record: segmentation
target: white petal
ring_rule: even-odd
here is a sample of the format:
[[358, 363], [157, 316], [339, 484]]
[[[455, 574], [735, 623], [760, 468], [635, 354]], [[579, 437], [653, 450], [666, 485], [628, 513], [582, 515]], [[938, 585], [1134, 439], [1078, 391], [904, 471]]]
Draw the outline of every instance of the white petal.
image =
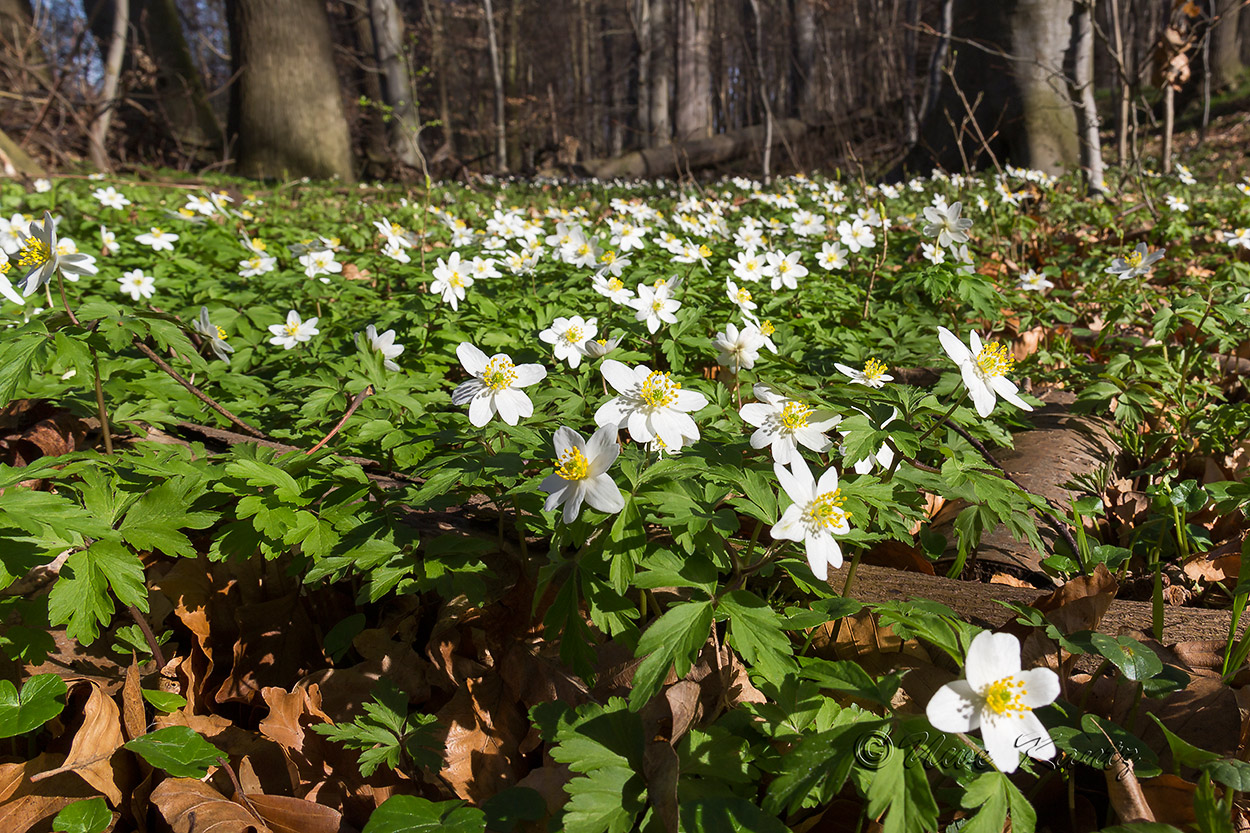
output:
[[821, 476], [816, 485], [815, 494], [822, 494], [836, 490], [838, 486], [838, 474], [835, 468], [829, 467]]
[[606, 381], [619, 393], [628, 393], [637, 383], [635, 375], [625, 364], [613, 359], [606, 359], [600, 366], [601, 373]]
[[469, 403], [469, 417], [471, 424], [478, 428], [487, 424], [496, 412], [494, 397], [488, 394], [475, 396]]
[[1055, 701], [1060, 693], [1060, 684], [1058, 676], [1052, 669], [1039, 667], [1023, 671], [1016, 678], [1024, 682], [1024, 689], [1021, 695], [1021, 702], [1030, 709], [1044, 707]]
[[625, 502], [619, 488], [611, 478], [605, 474], [589, 479], [586, 491], [586, 502], [596, 510], [609, 514], [619, 513], [624, 507]]
[[983, 631], [974, 638], [969, 648], [965, 666], [966, 678], [975, 691], [982, 692], [990, 685], [1007, 677], [1020, 674], [1020, 645], [1018, 639], [1012, 634]]
[[554, 446], [557, 457], [561, 456], [570, 449], [576, 449], [585, 453], [586, 444], [582, 436], [578, 433], [570, 428], [562, 426], [555, 431], [554, 438]]
[[766, 404], [754, 403], [744, 404], [739, 412], [740, 417], [748, 424], [757, 427], [762, 426], [770, 414], [776, 413], [776, 409]]
[[975, 693], [966, 680], [957, 680], [943, 686], [932, 697], [926, 707], [926, 714], [931, 724], [940, 731], [955, 733], [967, 732], [976, 729], [980, 725], [979, 701]]
[[797, 504], [792, 504], [783, 514], [777, 523], [771, 528], [770, 533], [774, 539], [782, 540], [803, 541], [804, 535], [801, 521], [802, 517], [802, 507]]
[[618, 441], [618, 428], [612, 424], [602, 427], [593, 434], [587, 443], [585, 452], [589, 463], [589, 476], [593, 478], [598, 476], [609, 469], [620, 453], [620, 447]]
[[509, 395], [513, 391], [503, 390], [498, 393], [493, 397], [494, 405], [503, 421], [509, 425], [516, 425], [519, 418], [515, 401]]
[[485, 369], [488, 361], [486, 356], [479, 348], [468, 342], [462, 342], [455, 350], [466, 372], [478, 377]]
[[532, 385], [545, 378], [547, 374], [545, 367], [540, 364], [523, 364], [514, 366], [514, 370], [517, 376], [516, 380], [512, 383], [512, 387], [518, 388]]
[[606, 402], [598, 408], [595, 414], [595, 421], [597, 426], [613, 425], [619, 428], [626, 420], [630, 411], [622, 407], [622, 400], [618, 397]]
[[973, 355], [966, 346], [950, 331], [944, 327], [939, 327], [938, 332], [941, 345], [949, 357], [958, 364], [965, 364]]

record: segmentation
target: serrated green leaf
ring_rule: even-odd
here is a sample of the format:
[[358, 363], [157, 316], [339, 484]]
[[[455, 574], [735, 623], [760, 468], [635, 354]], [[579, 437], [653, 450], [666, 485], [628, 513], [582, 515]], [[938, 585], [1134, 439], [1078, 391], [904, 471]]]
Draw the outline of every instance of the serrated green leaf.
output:
[[119, 532], [127, 543], [139, 550], [154, 549], [175, 557], [195, 557], [196, 552], [181, 528], [204, 529], [216, 520], [215, 514], [204, 512], [186, 512], [189, 499], [189, 488], [179, 480], [164, 482], [148, 492], [128, 510], [119, 528]]
[[572, 779], [564, 788], [571, 798], [565, 807], [562, 828], [565, 833], [631, 833], [636, 816], [645, 808], [644, 798], [645, 792], [641, 777], [630, 768], [622, 766], [606, 766]]
[[747, 590], [735, 590], [721, 597], [717, 610], [729, 615], [728, 641], [752, 667], [771, 679], [783, 679], [797, 669], [790, 641], [783, 629], [781, 618], [764, 600]]
[[708, 638], [713, 618], [712, 602], [707, 600], [686, 602], [675, 605], [651, 625], [641, 637], [636, 654], [645, 658], [636, 671], [629, 702], [631, 710], [638, 710], [658, 691], [670, 668], [674, 667], [679, 678], [685, 676], [699, 651]]

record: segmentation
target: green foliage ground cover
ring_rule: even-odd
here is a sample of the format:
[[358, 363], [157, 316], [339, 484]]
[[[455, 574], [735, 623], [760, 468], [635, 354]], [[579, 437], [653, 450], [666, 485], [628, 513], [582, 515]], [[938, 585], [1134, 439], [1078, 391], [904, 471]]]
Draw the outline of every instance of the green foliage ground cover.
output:
[[[918, 648], [931, 691], [959, 676], [978, 628], [934, 602], [875, 604], [876, 624], [843, 592], [864, 553], [893, 540], [955, 577], [964, 570], [983, 532], [1000, 524], [1040, 549], [1039, 512], [1063, 517], [1077, 546], [1045, 553], [1056, 578], [1153, 576], [1159, 613], [1164, 569], [1244, 536], [1248, 490], [1236, 468], [1250, 428], [1245, 386], [1228, 372], [1248, 339], [1250, 185], [1151, 177], [1124, 183], [1117, 201], [1084, 201], [1078, 183], [1011, 169], [1001, 177], [934, 177], [882, 188], [825, 178], [715, 182], [699, 187], [541, 182], [411, 192], [295, 183], [252, 193], [225, 179], [200, 188], [57, 180], [47, 192], [0, 184], [11, 280], [20, 294], [34, 222], [47, 210], [99, 272], [51, 282], [2, 309], [0, 396], [10, 427], [38, 403], [52, 403], [91, 438], [66, 453], [9, 456], [0, 467], [0, 587], [68, 554], [50, 585], [0, 598], [8, 676], [0, 685], [0, 751], [17, 763], [70, 743], [77, 702], [45, 658], [94, 650], [140, 663], [147, 714], [161, 724], [107, 753], [135, 757], [167, 780], [148, 805], [109, 803], [121, 825], [170, 809], [185, 780], [204, 777], [227, 797], [247, 755], [204, 727], [209, 714], [296, 757], [348, 756], [321, 784], [301, 772], [278, 794], [319, 800], [365, 830], [803, 830], [831, 812], [901, 831], [944, 828], [1033, 830], [1051, 792], [1080, 777], [1076, 767], [975, 755], [984, 734], [937, 733], [900, 666], [842, 659], [829, 626], [885, 628]], [[1102, 484], [1085, 484], [1087, 499], [1055, 508], [1004, 479], [975, 446], [1008, 446], [1030, 415], [1000, 398], [982, 415], [977, 408], [990, 379], [1012, 379], [1031, 408], [1046, 390], [1075, 394], [1075, 409], [1107, 418], [1149, 500], [1133, 536], [1101, 542]], [[1069, 761], [1106, 760], [1107, 744], [1147, 751], [1142, 720], [1116, 725], [1074, 693], [1074, 657], [1091, 656], [1098, 676], [1164, 703], [1191, 680], [1137, 639], [1062, 631], [1025, 607], [1018, 632], [1049, 640], [1025, 664], [1053, 656], [1065, 691], [1037, 714]], [[686, 422], [623, 423], [606, 476], [620, 497], [566, 513], [548, 494], [581, 475], [560, 429], [591, 438], [620, 386], [609, 382], [612, 364], [654, 372], [662, 403], [703, 401]], [[366, 666], [365, 634], [421, 666], [425, 686], [376, 672], [346, 711], [306, 709], [307, 748], [265, 728], [306, 673]], [[1136, 761], [1136, 778], [1162, 773], [1158, 760], [1185, 764], [1200, 828], [1221, 830], [1246, 777], [1237, 747], [1203, 751], [1173, 735]], [[464, 343], [547, 371], [525, 390], [533, 415], [475, 426], [452, 392], [482, 370], [462, 364]], [[840, 417], [781, 466], [742, 415], [760, 397], [787, 398], [763, 427], [774, 433]], [[230, 607], [238, 605], [307, 638], [276, 659]], [[196, 572], [224, 595], [198, 626], [172, 585]], [[996, 343], [962, 371], [938, 340], [940, 328]], [[654, 329], [609, 294], [626, 292], [681, 304]], [[747, 252], [807, 268], [792, 281], [742, 277]], [[929, 528], [931, 496], [965, 500], [949, 541]], [[973, 221], [966, 240], [937, 238], [935, 199]], [[826, 496], [796, 492], [800, 468], [839, 474]], [[1216, 677], [1232, 680], [1248, 649], [1230, 633]], [[66, 829], [103, 830], [98, 800], [67, 815]], [[1239, 616], [1247, 598], [1234, 573], [1221, 592]], [[1150, 269], [1134, 270], [1137, 244], [1167, 254]], [[1123, 809], [1104, 791], [1095, 801], [1099, 825]], [[523, 646], [530, 687], [502, 661]], [[111, 208], [92, 192], [112, 184], [130, 204]], [[1210, 461], [1224, 477], [1194, 477], [1194, 461]], [[899, 747], [879, 760], [867, 751], [880, 741]], [[111, 454], [99, 440], [102, 415], [111, 427]], [[150, 244], [176, 233], [171, 251]]]

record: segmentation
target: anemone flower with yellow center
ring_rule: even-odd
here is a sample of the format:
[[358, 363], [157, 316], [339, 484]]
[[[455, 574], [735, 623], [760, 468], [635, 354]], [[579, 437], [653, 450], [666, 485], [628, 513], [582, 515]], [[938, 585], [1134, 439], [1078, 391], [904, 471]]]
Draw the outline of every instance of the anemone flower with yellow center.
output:
[[627, 428], [634, 442], [649, 443], [659, 436], [671, 452], [676, 453], [684, 446], [699, 439], [699, 430], [690, 414], [707, 406], [708, 400], [703, 394], [685, 389], [667, 373], [651, 370], [646, 364], [631, 368], [616, 360], [606, 358], [601, 365], [602, 376], [619, 395], [599, 407], [595, 415], [596, 425]]
[[958, 337], [944, 327], [939, 327], [939, 339], [948, 356], [959, 366], [964, 383], [979, 415], [984, 419], [990, 415], [999, 396], [1026, 411], [1031, 411], [1032, 407], [1019, 396], [1017, 386], [1005, 377], [1014, 368], [1014, 359], [1006, 346], [998, 342], [982, 343], [980, 336], [973, 330], [969, 335], [969, 343], [966, 347]]
[[520, 418], [527, 418], [533, 415], [533, 403], [521, 389], [541, 381], [546, 375], [546, 369], [538, 364], [515, 364], [507, 354], [499, 353], [489, 358], [479, 348], [468, 342], [461, 342], [456, 351], [463, 367], [473, 377], [458, 386], [452, 394], [452, 403], [458, 406], [468, 405], [470, 423], [477, 427], [485, 426], [497, 412], [507, 425], [516, 425]]
[[577, 368], [586, 354], [584, 347], [585, 342], [594, 339], [597, 333], [597, 318], [583, 319], [579, 314], [571, 317], [557, 317], [548, 328], [539, 333], [540, 340], [553, 346], [553, 352], [557, 361], [568, 361], [570, 368]]
[[832, 448], [832, 440], [824, 435], [841, 421], [840, 415], [828, 410], [815, 409], [801, 402], [784, 397], [763, 384], [755, 384], [753, 392], [758, 402], [743, 405], [739, 413], [743, 420], [757, 429], [750, 438], [751, 446], [756, 449], [770, 447], [775, 462], [784, 465], [799, 457], [799, 445], [822, 454]]
[[931, 724], [942, 732], [963, 733], [980, 729], [986, 750], [994, 765], [1005, 774], [1017, 770], [1020, 752], [1042, 761], [1054, 758], [1056, 748], [1047, 730], [1033, 711], [1053, 702], [1060, 694], [1059, 676], [1047, 667], [1022, 671], [1020, 645], [1015, 635], [983, 631], [972, 640], [965, 660], [965, 679], [948, 683], [938, 690], [927, 704], [926, 713]]
[[605, 514], [615, 514], [624, 508], [624, 499], [619, 488], [606, 472], [620, 453], [616, 428], [610, 425], [601, 428], [587, 440], [571, 428], [563, 427], [556, 430], [554, 440], [557, 463], [555, 470], [542, 481], [539, 488], [548, 494], [544, 507], [545, 512], [563, 507], [562, 518], [567, 525], [579, 517], [583, 503]]
[[799, 541], [804, 543], [809, 565], [814, 575], [822, 581], [828, 580], [828, 567], [839, 568], [843, 562], [841, 548], [834, 536], [847, 534], [850, 530], [848, 519], [851, 515], [843, 509], [844, 499], [838, 487], [838, 475], [835, 468], [830, 467], [817, 480], [802, 457], [796, 454], [789, 468], [778, 463], [774, 463], [774, 471], [783, 490], [792, 502], [771, 530], [773, 539]]

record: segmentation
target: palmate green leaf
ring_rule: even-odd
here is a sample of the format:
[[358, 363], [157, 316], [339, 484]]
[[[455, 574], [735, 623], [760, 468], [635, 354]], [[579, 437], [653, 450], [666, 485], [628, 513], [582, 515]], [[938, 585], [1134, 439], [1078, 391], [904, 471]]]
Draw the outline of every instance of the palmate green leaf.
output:
[[882, 820], [884, 833], [912, 833], [919, 830], [932, 830], [936, 828], [938, 811], [924, 767], [895, 750], [893, 754], [887, 755], [881, 765], [865, 777], [867, 781], [866, 796], [868, 800], [867, 814], [870, 818]]
[[699, 833], [772, 833], [789, 833], [790, 829], [775, 816], [766, 813], [746, 798], [734, 797], [709, 797], [680, 802], [679, 813], [682, 829]]
[[167, 481], [151, 490], [130, 507], [118, 529], [123, 539], [132, 546], [141, 550], [155, 549], [172, 556], [193, 557], [197, 554], [182, 529], [205, 529], [217, 520], [216, 514], [207, 512], [188, 512], [185, 507], [205, 490], [201, 487], [179, 479]]
[[49, 618], [51, 625], [66, 624], [66, 634], [84, 645], [89, 645], [98, 637], [100, 628], [108, 624], [115, 608], [109, 590], [125, 605], [133, 605], [143, 612], [148, 611], [148, 600], [142, 564], [135, 554], [119, 543], [101, 538], [86, 550], [75, 553], [68, 558], [49, 596]]
[[417, 796], [399, 795], [388, 799], [373, 812], [361, 833], [484, 833], [486, 826], [486, 817], [482, 810], [464, 805], [464, 802], [455, 800], [436, 802]]
[[637, 566], [645, 551], [647, 542], [646, 533], [635, 500], [631, 498], [627, 500], [624, 507], [618, 515], [610, 530], [608, 554], [610, 558], [610, 582], [613, 590], [619, 594], [624, 594], [628, 589], [635, 576]]
[[735, 590], [721, 597], [717, 612], [726, 614], [729, 619], [728, 641], [733, 648], [739, 652], [753, 669], [772, 679], [781, 679], [797, 670], [790, 641], [783, 629], [782, 619], [763, 599], [747, 590]]
[[285, 503], [302, 505], [308, 501], [303, 498], [302, 491], [293, 477], [281, 468], [259, 460], [243, 458], [232, 461], [225, 466], [226, 475], [243, 479], [250, 486], [274, 489], [277, 497]]
[[214, 746], [188, 726], [169, 726], [136, 738], [126, 743], [125, 748], [139, 755], [152, 767], [163, 770], [172, 777], [203, 778], [209, 767], [217, 764], [218, 757], [225, 757], [226, 753]]
[[103, 796], [96, 797], [75, 802], [65, 807], [53, 818], [52, 829], [60, 833], [102, 833], [112, 821], [112, 815]]
[[684, 677], [709, 635], [713, 617], [713, 604], [711, 600], [678, 603], [672, 607], [646, 630], [640, 639], [636, 655], [646, 657], [636, 670], [629, 702], [631, 710], [639, 710], [658, 691], [670, 668], [674, 666], [678, 677]]
[[48, 342], [46, 335], [39, 333], [31, 333], [5, 339], [6, 343], [0, 346], [0, 404], [7, 404], [15, 398], [18, 390], [30, 380], [32, 369], [38, 358], [42, 349]]
[[564, 787], [571, 798], [564, 809], [562, 829], [567, 833], [631, 833], [637, 815], [645, 809], [645, 790], [641, 776], [628, 766], [608, 765], [573, 779]]
[[980, 808], [961, 830], [965, 833], [1001, 833], [1006, 816], [1010, 813], [1012, 833], [1033, 833], [1036, 826], [1036, 812], [1028, 800], [1005, 774], [995, 771], [981, 774], [966, 786], [959, 803], [966, 809]]
[[10, 680], [0, 680], [0, 738], [12, 737], [34, 730], [59, 714], [66, 704], [58, 699], [67, 696], [67, 685], [57, 674], [48, 673], [30, 677], [23, 685], [20, 693]]
[[855, 763], [854, 742], [872, 727], [857, 725], [843, 725], [824, 731], [805, 735], [796, 747], [787, 752], [780, 760], [780, 769], [768, 787], [763, 809], [772, 814], [790, 814], [799, 810], [808, 799], [818, 803], [832, 798], [844, 785]]

